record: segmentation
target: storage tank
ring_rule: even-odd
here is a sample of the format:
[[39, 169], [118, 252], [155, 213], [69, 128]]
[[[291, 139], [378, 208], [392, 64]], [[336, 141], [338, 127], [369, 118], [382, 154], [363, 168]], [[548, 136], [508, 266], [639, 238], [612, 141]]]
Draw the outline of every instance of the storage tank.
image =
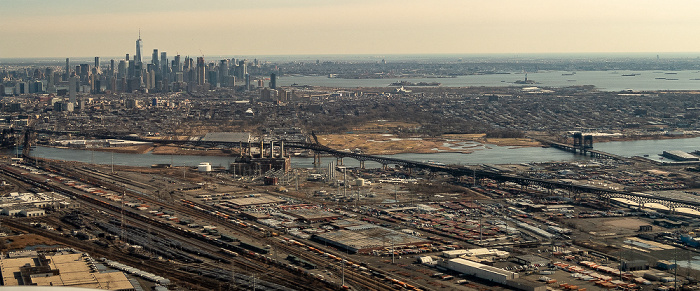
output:
[[210, 172], [212, 170], [212, 166], [208, 163], [204, 162], [205, 163], [200, 163], [198, 166], [198, 171], [201, 172]]

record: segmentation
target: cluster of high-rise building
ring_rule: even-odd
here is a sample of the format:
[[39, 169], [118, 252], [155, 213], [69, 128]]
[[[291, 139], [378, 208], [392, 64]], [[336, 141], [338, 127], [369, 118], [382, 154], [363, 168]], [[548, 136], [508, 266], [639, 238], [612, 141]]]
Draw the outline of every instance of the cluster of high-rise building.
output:
[[143, 42], [140, 36], [136, 43], [136, 53], [132, 56], [126, 54], [124, 58], [118, 60], [112, 59], [106, 64], [102, 64], [99, 57], [95, 57], [94, 64], [83, 63], [72, 67], [70, 59], [66, 58], [65, 66], [62, 71], [60, 67], [48, 67], [44, 70], [36, 69], [17, 72], [0, 72], [0, 76], [3, 80], [0, 84], [0, 97], [6, 94], [17, 95], [35, 93], [55, 93], [61, 96], [68, 96], [68, 101], [64, 106], [66, 111], [72, 111], [79, 101], [75, 99], [78, 92], [95, 94], [106, 92], [161, 92], [184, 91], [192, 92], [206, 90], [219, 87], [233, 87], [238, 84], [245, 90], [250, 90], [250, 76], [248, 72], [246, 60], [224, 59], [214, 62], [206, 62], [203, 56], [194, 58], [177, 55], [169, 59], [166, 52], [154, 49], [149, 63], [142, 59]]

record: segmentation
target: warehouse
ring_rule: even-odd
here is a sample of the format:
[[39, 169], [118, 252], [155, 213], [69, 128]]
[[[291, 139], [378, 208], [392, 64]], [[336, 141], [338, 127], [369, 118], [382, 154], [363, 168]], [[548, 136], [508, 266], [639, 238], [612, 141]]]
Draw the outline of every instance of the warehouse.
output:
[[513, 280], [520, 276], [516, 273], [512, 272], [478, 263], [460, 258], [440, 261], [439, 265], [451, 270], [461, 273], [477, 277], [486, 280], [504, 285], [506, 285], [508, 280]]
[[7, 258], [0, 259], [0, 274], [2, 278], [3, 286], [33, 285], [38, 286], [61, 286], [128, 291], [135, 289], [123, 272], [95, 272], [96, 268], [91, 258], [85, 253], [68, 253], [59, 252], [53, 255], [32, 253], [26, 252], [14, 257], [9, 254]]
[[349, 227], [348, 229], [314, 235], [313, 239], [335, 246], [341, 250], [357, 253], [368, 253], [375, 250], [392, 249], [397, 249], [413, 245], [422, 245], [430, 242], [418, 237], [371, 224], [361, 225], [362, 226]]
[[233, 198], [222, 203], [227, 206], [237, 208], [274, 205], [287, 202], [286, 200], [265, 195], [259, 195], [255, 197]]

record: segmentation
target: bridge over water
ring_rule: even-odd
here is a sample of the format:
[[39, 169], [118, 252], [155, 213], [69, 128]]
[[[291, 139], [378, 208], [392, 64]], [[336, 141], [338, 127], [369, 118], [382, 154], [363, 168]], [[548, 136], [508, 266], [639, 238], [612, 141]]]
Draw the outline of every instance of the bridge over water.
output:
[[[281, 152], [288, 148], [304, 149], [314, 151], [315, 165], [320, 165], [320, 157], [321, 153], [335, 156], [339, 161], [338, 165], [342, 165], [342, 158], [352, 158], [359, 161], [362, 167], [365, 161], [372, 161], [385, 165], [398, 165], [408, 169], [424, 169], [436, 172], [444, 172], [457, 177], [468, 176], [477, 180], [490, 179], [499, 182], [513, 182], [525, 186], [535, 185], [548, 189], [560, 189], [567, 190], [571, 193], [587, 193], [595, 195], [604, 200], [615, 198], [623, 198], [634, 202], [643, 207], [646, 203], [657, 203], [667, 207], [672, 213], [675, 209], [683, 207], [700, 211], [700, 200], [690, 200], [665, 197], [655, 197], [647, 194], [621, 191], [607, 188], [601, 188], [588, 185], [579, 185], [556, 181], [525, 177], [509, 173], [504, 173], [496, 169], [490, 168], [486, 169], [480, 166], [469, 166], [447, 165], [430, 163], [344, 151], [333, 149], [316, 143], [296, 142], [278, 142]], [[183, 145], [188, 144], [197, 146], [237, 148], [245, 149], [253, 147], [261, 147], [261, 154], [265, 148], [270, 149], [271, 156], [275, 146], [275, 143], [204, 141], [200, 140], [184, 141], [162, 140], [149, 140], [128, 136], [124, 137], [110, 136], [94, 136], [98, 138], [108, 138]], [[626, 158], [599, 151], [588, 150], [592, 156], [624, 160]], [[570, 145], [547, 141], [542, 142], [553, 147], [561, 147], [565, 150], [576, 150], [566, 148]]]

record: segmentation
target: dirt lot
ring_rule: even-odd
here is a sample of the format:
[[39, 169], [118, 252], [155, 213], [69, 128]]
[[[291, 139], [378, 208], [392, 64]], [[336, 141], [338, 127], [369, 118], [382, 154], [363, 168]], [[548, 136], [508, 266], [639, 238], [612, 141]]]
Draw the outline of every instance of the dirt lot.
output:
[[[623, 217], [625, 218], [597, 218], [575, 219], [567, 220], [567, 223], [571, 223], [575, 224], [576, 228], [581, 231], [587, 233], [591, 232], [602, 233], [613, 233], [621, 235], [625, 234], [630, 235], [636, 234], [639, 229], [639, 226], [644, 225], [650, 225], [650, 222], [637, 218]], [[656, 225], [654, 228], [658, 228]]]
[[320, 143], [335, 149], [346, 149], [350, 150], [359, 149], [364, 153], [379, 155], [384, 155], [404, 153], [419, 153], [452, 152], [469, 153], [475, 151], [469, 146], [460, 145], [460, 143], [470, 142], [494, 144], [501, 146], [540, 146], [538, 142], [529, 139], [493, 138], [485, 138], [484, 134], [456, 135], [447, 135], [435, 138], [419, 137], [401, 137], [391, 134], [362, 133], [360, 134], [340, 134], [318, 135]]
[[44, 245], [49, 246], [57, 245], [58, 243], [50, 239], [34, 234], [25, 234], [21, 235], [9, 236], [5, 238], [9, 243], [6, 244], [6, 248], [9, 250], [14, 250], [23, 249], [28, 246]]

